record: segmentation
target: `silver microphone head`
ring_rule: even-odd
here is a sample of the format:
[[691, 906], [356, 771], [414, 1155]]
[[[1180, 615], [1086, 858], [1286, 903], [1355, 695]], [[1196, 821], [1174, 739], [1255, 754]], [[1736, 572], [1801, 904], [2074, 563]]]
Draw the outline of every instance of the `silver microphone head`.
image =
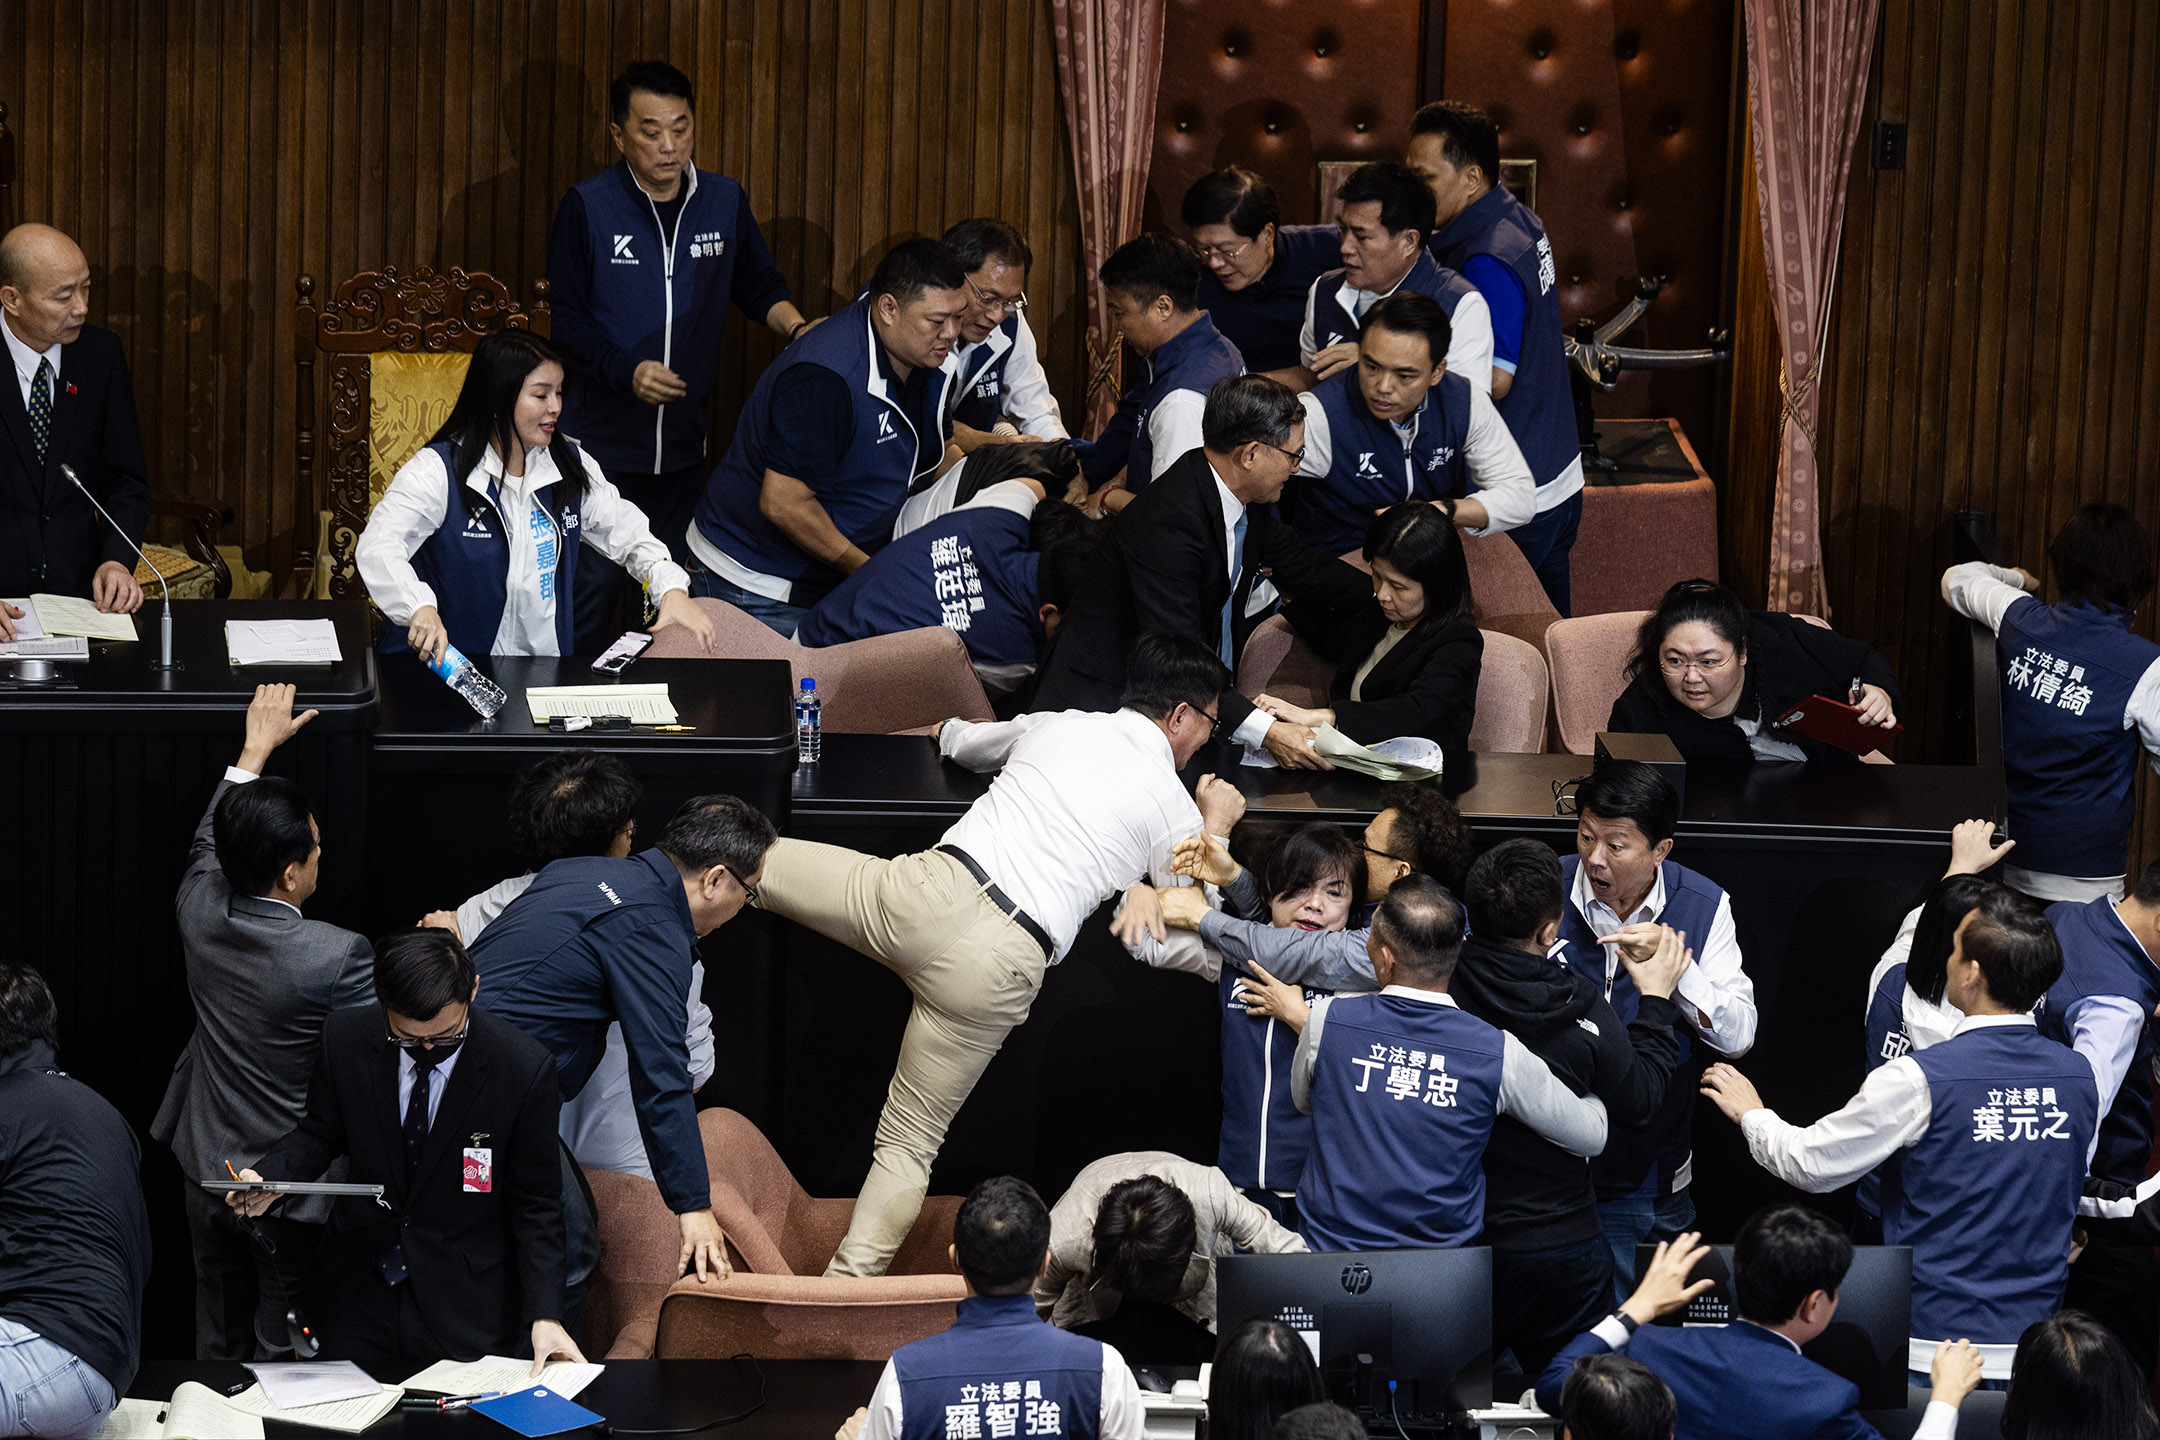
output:
[[63, 462], [58, 467], [60, 473], [79, 489], [87, 490], [80, 478], [69, 464]]

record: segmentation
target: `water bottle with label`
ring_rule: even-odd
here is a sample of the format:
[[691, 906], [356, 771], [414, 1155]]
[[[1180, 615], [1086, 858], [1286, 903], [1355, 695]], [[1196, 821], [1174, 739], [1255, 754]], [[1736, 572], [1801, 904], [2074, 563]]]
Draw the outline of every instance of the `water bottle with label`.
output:
[[801, 680], [795, 707], [799, 762], [814, 762], [820, 758], [822, 744], [821, 701], [813, 678], [806, 677]]
[[467, 658], [453, 646], [446, 645], [442, 656], [428, 665], [430, 669], [469, 704], [484, 719], [492, 719], [502, 708], [508, 699], [506, 693], [478, 671]]

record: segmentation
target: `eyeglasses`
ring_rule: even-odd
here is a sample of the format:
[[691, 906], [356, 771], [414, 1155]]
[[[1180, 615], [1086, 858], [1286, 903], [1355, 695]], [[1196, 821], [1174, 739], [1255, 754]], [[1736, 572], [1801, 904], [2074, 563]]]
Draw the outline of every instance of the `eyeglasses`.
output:
[[985, 310], [995, 314], [1018, 313], [1027, 310], [1028, 302], [1024, 294], [1008, 297], [991, 294], [976, 286], [972, 279], [967, 279], [968, 287]]
[[747, 899], [753, 906], [759, 904], [760, 890], [742, 877], [735, 874], [725, 866], [720, 866], [735, 879], [744, 892]]
[[1406, 858], [1374, 847], [1365, 842], [1362, 846], [1365, 853], [1409, 865], [1414, 863]]
[[1206, 246], [1198, 247], [1199, 253], [1203, 260], [1220, 260], [1228, 263], [1233, 262], [1254, 244], [1257, 240], [1247, 240], [1235, 247], [1215, 246]]
[[1662, 657], [1659, 663], [1661, 671], [1668, 676], [1681, 677], [1692, 669], [1707, 678], [1715, 675], [1733, 662], [1733, 656], [1726, 655], [1707, 658], [1692, 658], [1673, 656]]
[[1268, 448], [1292, 460], [1293, 469], [1300, 469], [1309, 447], [1300, 445], [1294, 452], [1265, 442], [1256, 442], [1264, 445]]
[[469, 1013], [465, 1024], [452, 1034], [434, 1035], [418, 1037], [401, 1035], [386, 1026], [386, 1034], [389, 1042], [408, 1052], [461, 1043], [469, 1031], [470, 1019]]

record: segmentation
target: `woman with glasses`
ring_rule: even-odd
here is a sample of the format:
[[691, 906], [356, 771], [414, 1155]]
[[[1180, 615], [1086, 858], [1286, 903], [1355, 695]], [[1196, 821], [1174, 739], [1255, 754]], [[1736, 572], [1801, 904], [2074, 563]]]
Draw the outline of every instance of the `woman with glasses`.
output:
[[1860, 724], [1888, 731], [1897, 724], [1898, 685], [1888, 662], [1873, 647], [1796, 615], [1747, 611], [1732, 590], [1707, 580], [1688, 580], [1673, 586], [1641, 628], [1627, 671], [1628, 686], [1615, 702], [1606, 729], [1622, 733], [1666, 733], [1685, 758], [1854, 763], [1858, 755], [1774, 725], [1791, 706], [1817, 695], [1854, 704]]
[[1205, 174], [1186, 191], [1181, 217], [1208, 268], [1199, 291], [1199, 305], [1211, 315], [1219, 331], [1238, 348], [1248, 369], [1297, 387], [1305, 382], [1298, 349], [1308, 291], [1318, 276], [1340, 266], [1338, 228], [1333, 225], [1281, 225], [1279, 201], [1271, 185], [1252, 171], [1234, 167]]

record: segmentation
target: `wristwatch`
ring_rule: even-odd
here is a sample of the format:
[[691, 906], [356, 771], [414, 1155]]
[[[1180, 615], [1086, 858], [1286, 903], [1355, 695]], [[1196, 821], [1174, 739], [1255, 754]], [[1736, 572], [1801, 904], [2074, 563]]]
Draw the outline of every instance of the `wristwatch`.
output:
[[1631, 1337], [1640, 1327], [1638, 1322], [1622, 1310], [1616, 1309], [1610, 1317], [1618, 1322]]

